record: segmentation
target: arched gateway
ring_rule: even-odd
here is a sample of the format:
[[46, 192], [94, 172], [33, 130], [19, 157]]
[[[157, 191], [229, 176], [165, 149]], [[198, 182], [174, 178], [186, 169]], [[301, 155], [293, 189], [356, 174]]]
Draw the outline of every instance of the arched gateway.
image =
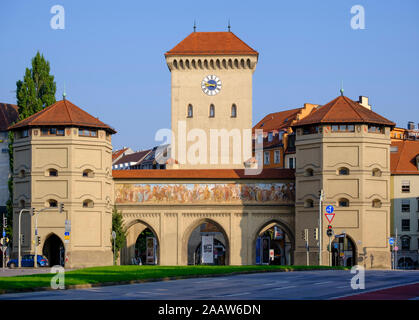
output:
[[[121, 251], [121, 264], [138, 263], [140, 257], [142, 264], [181, 265], [205, 264], [222, 265], [248, 265], [257, 263], [255, 248], [258, 236], [274, 228], [281, 238], [273, 239], [271, 243], [279, 259], [273, 263], [288, 264], [293, 263], [294, 240], [293, 230], [294, 218], [294, 193], [293, 170], [264, 169], [260, 175], [246, 175], [244, 170], [186, 170], [132, 170], [114, 171], [115, 189], [117, 209], [122, 212], [127, 235], [126, 247]], [[147, 251], [156, 260], [147, 259]]]

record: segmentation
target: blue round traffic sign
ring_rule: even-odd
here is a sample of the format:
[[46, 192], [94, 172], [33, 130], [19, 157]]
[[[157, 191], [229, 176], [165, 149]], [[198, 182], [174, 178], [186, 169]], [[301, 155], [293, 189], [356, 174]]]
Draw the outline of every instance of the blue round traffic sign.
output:
[[335, 208], [331, 205], [328, 205], [326, 208], [326, 212], [330, 214], [333, 213], [334, 209]]
[[394, 238], [389, 238], [389, 243], [390, 245], [394, 245], [395, 242]]

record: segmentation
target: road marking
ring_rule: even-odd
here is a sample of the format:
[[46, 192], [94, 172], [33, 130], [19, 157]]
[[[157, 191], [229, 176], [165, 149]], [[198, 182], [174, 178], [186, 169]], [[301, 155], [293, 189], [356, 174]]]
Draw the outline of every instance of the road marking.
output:
[[271, 289], [274, 290], [280, 290], [285, 289], [294, 288], [297, 286], [286, 286], [288, 287], [283, 287]]
[[345, 288], [349, 288], [349, 286], [347, 285], [345, 286], [341, 286], [337, 287], [338, 289]]
[[312, 285], [320, 285], [324, 284], [331, 283], [331, 281], [326, 281], [322, 282], [315, 283]]

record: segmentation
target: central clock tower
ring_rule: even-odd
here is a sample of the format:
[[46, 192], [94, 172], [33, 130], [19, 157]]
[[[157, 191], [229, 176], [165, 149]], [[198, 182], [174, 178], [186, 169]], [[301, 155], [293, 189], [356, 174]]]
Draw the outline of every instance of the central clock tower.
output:
[[172, 132], [171, 142], [172, 148], [171, 158], [178, 162], [178, 168], [218, 169], [223, 168], [244, 168], [244, 162], [251, 157], [252, 103], [252, 78], [258, 59], [258, 53], [231, 32], [194, 32], [165, 54], [167, 64], [171, 73], [171, 110]]

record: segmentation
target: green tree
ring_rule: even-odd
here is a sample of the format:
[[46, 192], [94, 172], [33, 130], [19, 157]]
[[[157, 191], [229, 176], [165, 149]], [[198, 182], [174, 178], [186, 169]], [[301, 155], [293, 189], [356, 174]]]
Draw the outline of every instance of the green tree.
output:
[[55, 96], [56, 90], [56, 84], [54, 80], [54, 76], [50, 74], [50, 63], [38, 52], [32, 60], [32, 69], [26, 68], [23, 81], [19, 80], [16, 83], [17, 88], [16, 92], [17, 104], [19, 108], [19, 118], [22, 120], [38, 112], [47, 106], [51, 105], [56, 102]]
[[[56, 84], [54, 80], [54, 76], [50, 74], [50, 63], [38, 52], [31, 61], [32, 69], [26, 68], [23, 80], [17, 80], [16, 85], [17, 89], [16, 94], [19, 116], [19, 120], [22, 120], [38, 112], [47, 106], [51, 105], [56, 102], [55, 96], [56, 90]], [[13, 214], [13, 177], [11, 174], [8, 182], [9, 194], [9, 199], [7, 202], [8, 230], [7, 231], [10, 237], [12, 236]], [[9, 132], [9, 162], [10, 172], [13, 172], [13, 142], [14, 138], [12, 132]]]
[[[114, 206], [112, 214], [112, 231], [115, 231], [116, 235], [115, 242], [115, 246], [116, 254], [114, 254], [116, 260], [118, 258], [120, 250], [125, 246], [126, 240], [126, 235], [127, 233], [123, 226], [123, 219], [122, 214], [121, 212], [117, 210], [116, 206]], [[114, 246], [113, 239], [111, 236], [112, 250], [113, 251], [114, 250]]]

